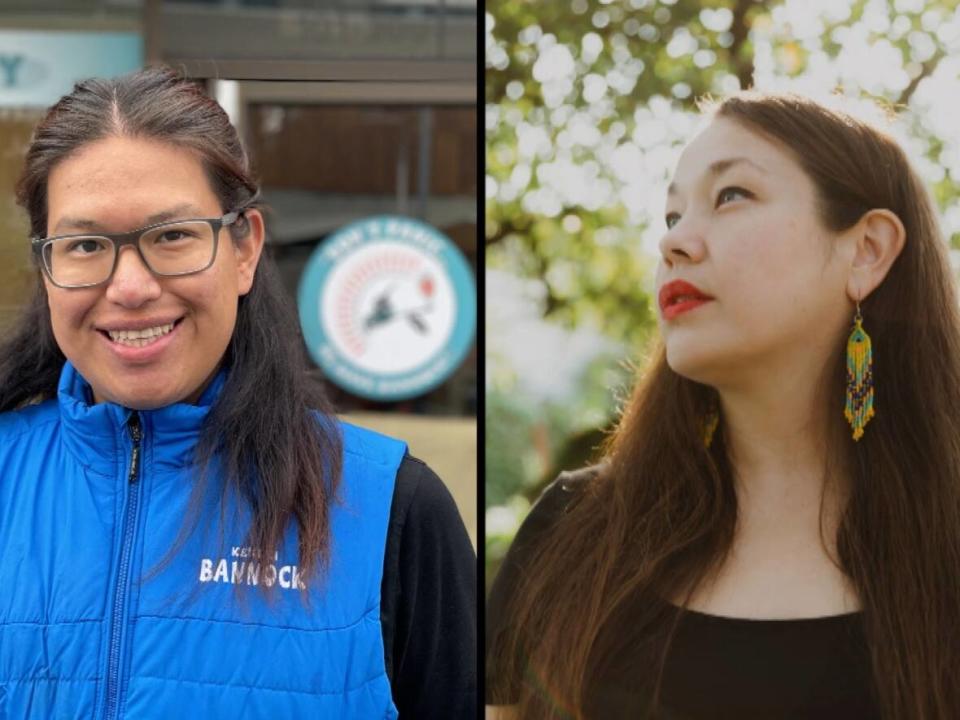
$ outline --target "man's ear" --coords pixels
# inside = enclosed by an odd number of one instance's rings
[[[852,301],[862,300],[880,285],[902,250],[906,239],[904,227],[899,217],[888,209],[875,209],[867,212],[852,230],[854,234],[855,250],[846,292]]]
[[[242,221],[247,225],[245,234],[239,239],[233,240],[238,279],[238,295],[246,295],[251,289],[255,272],[262,252],[265,238],[265,227],[263,217],[260,211],[255,209],[244,210]]]

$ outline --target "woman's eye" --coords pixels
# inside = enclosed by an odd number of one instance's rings
[[[71,253],[83,255],[92,254],[104,249],[104,242],[96,239],[80,239],[70,243],[67,247],[67,251]]]
[[[171,231],[166,231],[159,236],[157,240],[162,243],[167,242],[175,242],[184,238],[187,237],[187,233],[180,230],[169,230]]]
[[[671,229],[680,219],[679,213],[671,212],[666,215],[665,218],[666,228]]]
[[[752,198],[753,194],[743,188],[733,186],[722,189],[718,194],[716,202],[716,207],[739,198]]]

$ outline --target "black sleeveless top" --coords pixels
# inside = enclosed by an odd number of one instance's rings
[[[806,619],[758,620],[723,617],[669,607],[682,615],[666,658],[658,708],[653,716],[646,714],[650,697],[649,678],[643,677],[650,665],[641,638],[630,637],[629,613],[619,613],[616,626],[603,629],[623,637],[613,657],[602,659],[602,670],[595,670],[588,682],[585,712],[591,720],[650,717],[659,720],[739,719],[816,720],[833,719],[872,720],[880,717],[860,613]],[[492,587],[487,606],[487,657],[495,657],[498,641],[509,622],[504,607],[528,561],[532,544],[545,532],[594,473],[589,471],[563,474],[544,493],[522,525]],[[499,676],[495,663],[488,662],[486,704],[512,704],[518,696],[518,679]]]

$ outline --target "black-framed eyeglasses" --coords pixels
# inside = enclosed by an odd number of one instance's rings
[[[44,272],[54,285],[68,289],[93,287],[108,282],[116,269],[120,248],[126,245],[133,245],[147,268],[156,275],[166,277],[190,275],[201,272],[212,266],[216,258],[220,229],[234,224],[249,206],[215,218],[187,219],[160,223],[123,233],[89,233],[31,239],[32,250],[38,256]]]

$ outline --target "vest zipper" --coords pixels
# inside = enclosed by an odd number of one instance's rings
[[[123,521],[120,563],[114,599],[110,635],[105,714],[107,720],[115,720],[119,711],[121,654],[122,642],[126,621],[126,609],[130,562],[133,544],[139,492],[139,463],[141,439],[141,431],[139,415],[133,412],[128,423],[128,427],[132,441],[131,457],[128,476],[130,490]]]

